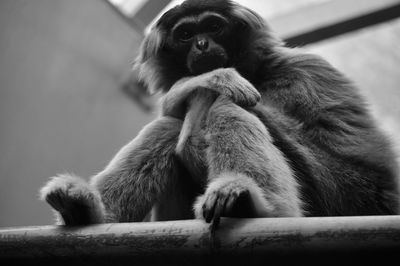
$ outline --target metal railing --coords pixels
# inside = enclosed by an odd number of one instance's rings
[[[305,261],[309,264],[320,262],[323,258],[324,263],[357,260],[388,259],[393,255],[400,257],[400,216],[366,216],[361,217],[270,218],[250,219],[222,219],[220,227],[213,233],[209,230],[209,225],[199,220],[191,220],[139,223],[103,224],[77,227],[49,226],[6,228],[0,230],[0,261],[5,260],[35,260],[42,263],[64,263],[71,265],[95,264],[132,265],[205,265],[230,261],[229,265],[241,265],[252,263],[278,261]]]

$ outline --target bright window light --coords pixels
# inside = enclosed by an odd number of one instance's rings
[[[125,15],[129,17],[133,16],[147,1],[148,0],[107,0],[115,6]]]

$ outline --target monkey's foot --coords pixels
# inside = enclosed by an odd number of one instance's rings
[[[52,178],[40,191],[41,200],[45,200],[48,203],[60,214],[65,225],[80,225],[97,223],[101,223],[104,218],[104,207],[99,194],[84,181],[78,177],[67,175],[60,175]]]
[[[215,229],[219,224],[221,216],[230,217],[259,217],[268,216],[270,207],[259,188],[252,179],[244,175],[232,174],[235,177],[230,177],[225,174],[224,175],[215,179],[208,187],[204,195],[200,196],[197,200],[194,207],[196,218],[202,218],[208,223],[212,222],[212,229]]]

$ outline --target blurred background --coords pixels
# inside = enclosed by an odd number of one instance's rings
[[[118,150],[135,136],[141,128],[155,117],[154,99],[147,94],[144,88],[137,84],[131,66],[146,29],[159,14],[182,1],[150,0],[0,0],[0,226],[40,225],[54,223],[50,207],[38,200],[38,191],[50,176],[64,172],[71,172],[86,178],[101,170]],[[371,109],[385,130],[398,142],[400,121],[400,0],[243,0],[238,2],[253,9],[268,20],[273,30],[291,46],[301,46],[324,57],[343,72],[359,86],[371,105]]]

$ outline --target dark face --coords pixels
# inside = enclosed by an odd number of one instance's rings
[[[229,45],[231,28],[227,19],[223,16],[213,12],[206,12],[199,15],[184,17],[177,22],[169,33],[167,44],[168,52],[172,54],[176,61],[191,74],[195,75],[210,71],[218,68],[227,66],[229,59]]]

